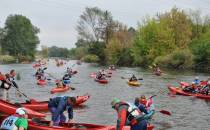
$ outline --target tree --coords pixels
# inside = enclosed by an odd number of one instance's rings
[[[39,39],[37,35],[39,33],[39,29],[37,27],[33,26],[30,20],[24,16],[20,15],[12,15],[8,16],[5,24],[5,28],[6,34],[2,41],[3,41],[2,46],[2,51],[5,53],[10,53],[8,54],[16,57],[27,56],[34,57],[35,51],[36,53],[36,48],[39,43]]]
[[[102,11],[102,10],[96,7],[92,8],[88,8],[88,6],[80,17],[79,21],[78,22],[78,26],[77,24],[76,30],[78,31],[79,39],[82,39],[88,42],[96,42],[96,43],[100,41],[105,41],[109,36],[107,35],[110,35],[111,31],[110,32],[113,22],[112,17],[110,12],[106,11]]]
[[[47,58],[49,54],[49,50],[47,46],[41,46],[42,50],[41,51],[42,56],[45,58]]]

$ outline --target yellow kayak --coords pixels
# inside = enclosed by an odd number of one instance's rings
[[[140,86],[141,85],[140,82],[136,81],[128,81],[127,83],[132,86]]]

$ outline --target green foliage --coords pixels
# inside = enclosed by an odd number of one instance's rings
[[[74,54],[75,52],[75,57],[76,59],[80,59],[86,55],[87,53],[88,55],[88,48],[86,47],[78,47],[77,49],[76,47]]]
[[[194,67],[197,68],[208,68],[206,67],[210,66],[210,48],[209,50],[210,46],[210,28],[209,28],[204,32],[206,33],[199,34],[201,35],[197,38],[193,39],[193,41],[190,46],[191,49],[194,56],[195,56],[194,59],[195,63]]]
[[[99,62],[99,59],[97,55],[90,54],[85,56],[82,58],[82,62],[83,61],[90,63],[95,63]]]
[[[51,57],[61,57],[68,58],[69,56],[69,50],[66,48],[60,48],[55,46],[51,46],[53,47],[49,47],[47,50],[48,52],[48,56]]]
[[[6,21],[5,24],[6,35],[3,37],[2,42],[2,49],[3,53],[11,55],[17,57],[23,56],[27,56],[34,57],[34,56],[36,49],[37,44],[39,44],[39,40],[37,35],[39,31],[39,29],[32,25],[29,19],[24,16],[20,15],[12,15],[8,16]]]
[[[0,63],[8,64],[9,63],[15,63],[16,61],[15,57],[7,55],[0,55]]]
[[[100,61],[101,64],[105,64],[106,62],[105,58],[105,54],[104,50],[105,46],[104,43],[100,42],[94,42],[88,49],[88,54],[92,54],[97,55],[100,60]]]
[[[158,66],[165,67],[175,69],[183,69],[190,68],[192,66],[193,62],[193,56],[191,52],[189,51],[191,50],[177,50],[168,55],[164,56],[160,56],[155,59],[154,63],[160,65]]]

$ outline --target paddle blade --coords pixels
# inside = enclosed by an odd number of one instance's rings
[[[75,90],[75,88],[71,87],[71,90]]]
[[[143,78],[139,78],[138,80],[143,80]]]
[[[163,110],[158,111],[163,114],[171,116],[171,113],[169,111]]]

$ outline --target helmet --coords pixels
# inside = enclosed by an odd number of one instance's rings
[[[116,104],[121,102],[119,99],[115,98],[114,98],[111,103],[112,107],[116,105]]]
[[[27,114],[26,113],[26,110],[23,108],[20,108],[16,109],[16,114],[23,115]]]

